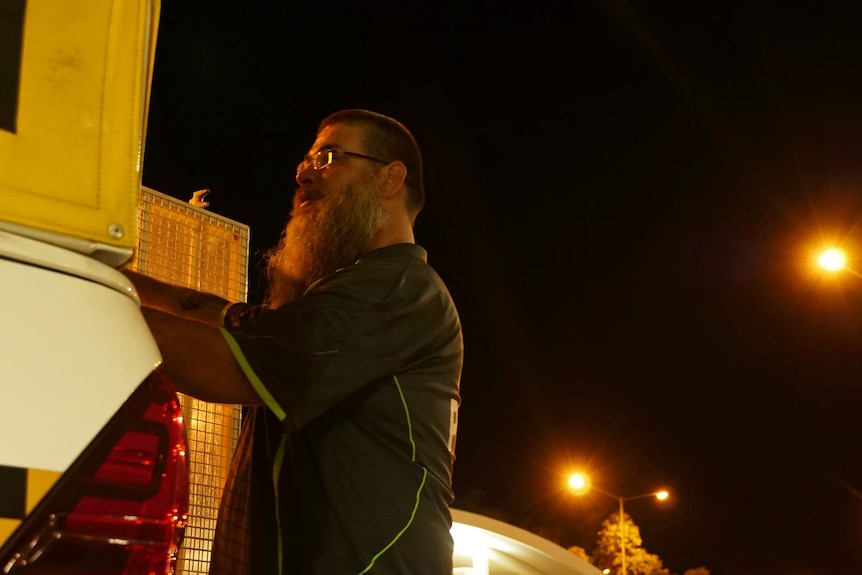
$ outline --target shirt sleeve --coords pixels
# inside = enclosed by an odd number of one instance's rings
[[[350,266],[326,278],[307,292],[301,299],[272,310],[257,306],[230,309],[231,317],[223,332],[235,356],[264,402],[288,427],[300,428],[346,397],[379,378],[399,372],[433,344],[434,333],[438,332],[440,317],[434,310],[437,286],[422,269],[428,265],[414,258],[401,258],[396,260],[371,261]]]

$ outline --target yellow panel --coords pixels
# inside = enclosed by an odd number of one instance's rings
[[[21,520],[2,518],[0,518],[0,545],[4,544],[9,537],[20,524]]]
[[[30,513],[33,509],[46,494],[61,475],[59,472],[29,469],[27,473],[26,514]]]
[[[2,545],[33,509],[45,496],[57,480],[62,476],[61,472],[18,468],[19,471],[26,473],[26,480],[23,487],[26,492],[22,494],[25,508],[21,518],[12,518],[0,517],[0,545]],[[3,489],[13,489],[8,484]]]
[[[0,219],[124,248],[134,247],[148,104],[159,14],[160,0],[53,0],[27,2],[24,20],[17,111],[14,132],[0,128]]]

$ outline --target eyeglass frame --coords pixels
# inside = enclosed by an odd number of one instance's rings
[[[312,154],[310,160],[308,155],[297,166],[296,174],[298,175],[309,166],[315,171],[319,171],[326,168],[335,162],[335,158],[341,155],[355,157],[372,161],[385,165],[392,163],[368,155],[337,149],[325,149]],[[326,163],[320,162],[322,157],[326,157]]]

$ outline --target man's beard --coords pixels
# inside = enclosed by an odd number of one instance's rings
[[[376,198],[373,176],[344,187],[318,199],[305,208],[300,208],[295,197],[290,217],[282,233],[279,244],[264,254],[268,287],[264,303],[268,306],[274,308],[299,298],[313,282],[331,273],[354,262],[365,250],[372,237],[385,226],[388,216]]]

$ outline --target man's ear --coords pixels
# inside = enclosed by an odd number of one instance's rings
[[[382,187],[381,188],[381,194],[388,198],[394,196],[405,184],[407,169],[404,163],[399,161],[395,161],[384,167],[381,176]]]

